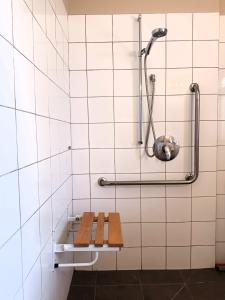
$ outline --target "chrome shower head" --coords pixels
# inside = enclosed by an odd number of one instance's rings
[[[158,29],[154,29],[152,32],[152,37],[156,39],[159,38],[163,37],[167,35],[167,28],[156,28]]]
[[[155,40],[159,38],[163,37],[167,35],[167,28],[157,28],[152,31],[152,36],[147,46],[144,51],[145,55],[149,55],[150,51],[151,48]]]

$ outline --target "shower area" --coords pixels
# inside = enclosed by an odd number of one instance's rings
[[[177,4],[171,7],[163,0],[164,6],[146,8],[142,3],[139,8],[130,4],[125,7],[115,4],[73,0],[0,0],[0,206],[0,300],[65,300],[70,290],[69,299],[92,299],[99,300],[118,299],[191,299],[182,288],[190,284],[203,285],[195,294],[202,293],[197,299],[216,299],[214,285],[209,292],[203,292],[205,280],[212,285],[212,277],[224,284],[224,273],[213,274],[215,265],[221,268],[225,262],[225,158],[225,4],[223,0],[210,3],[200,0],[184,8]],[[108,240],[104,239],[104,249],[97,251],[92,240],[86,250],[79,251],[72,243],[78,234],[76,224],[74,228],[70,227],[70,222],[82,222],[81,214],[94,212],[93,220],[101,216],[103,223],[120,214],[123,242],[110,249]],[[157,285],[162,279],[164,287],[161,298],[150,284]],[[138,295],[149,288],[151,298]],[[109,287],[98,294],[99,286]],[[114,290],[115,284],[119,289],[119,297]],[[124,281],[129,288],[123,289]]]

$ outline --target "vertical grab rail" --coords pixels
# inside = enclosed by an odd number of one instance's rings
[[[139,60],[139,118],[138,123],[139,121],[138,136],[138,144],[143,144],[142,131],[142,17],[143,16],[139,15],[137,20],[139,24],[139,50],[138,54]]]
[[[184,180],[147,180],[143,181],[139,180],[133,181],[109,181],[106,179],[102,177],[98,179],[98,184],[101,186],[105,186],[126,185],[176,185],[191,184],[195,182],[198,178],[199,174],[199,136],[200,118],[199,114],[200,110],[200,92],[199,85],[196,83],[192,83],[190,86],[190,90],[193,94],[194,92],[195,100],[195,124],[194,129],[195,127],[194,149],[194,172],[186,175]]]

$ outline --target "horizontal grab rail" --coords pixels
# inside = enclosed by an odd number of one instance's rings
[[[199,174],[199,122],[200,100],[200,92],[199,85],[196,83],[192,83],[190,86],[190,90],[195,96],[195,128],[194,149],[194,173],[188,174],[184,177],[186,178],[182,180],[147,180],[141,181],[143,180],[125,181],[112,181],[105,179],[107,178],[102,177],[98,179],[98,184],[101,186],[109,186],[130,185],[178,185],[191,184],[195,182],[198,178]]]

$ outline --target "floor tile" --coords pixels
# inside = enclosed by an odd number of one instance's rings
[[[167,284],[182,283],[183,281],[181,275],[179,271],[168,270],[164,271],[158,270],[143,270],[145,271],[140,271],[140,276],[142,285],[143,284]]]
[[[197,283],[216,282],[214,281],[220,282],[224,282],[225,284],[225,273],[221,272],[216,271],[218,270],[212,269],[199,269],[195,270],[182,270],[181,273],[182,277],[183,277],[185,282],[190,283]]]
[[[71,286],[69,294],[67,300],[94,300],[95,298],[95,287],[93,286]]]
[[[219,283],[212,282],[208,283],[196,284],[191,284],[189,287],[194,300],[224,300],[225,298],[225,282],[223,283]]]
[[[184,286],[181,290],[177,291],[179,292],[175,294],[171,299],[172,300],[193,300],[193,298],[191,294],[191,293],[188,288]]]
[[[96,281],[96,279],[97,275],[95,271],[75,271],[73,275],[73,276],[72,280],[71,285],[95,285]]]
[[[144,300],[171,300],[172,298],[182,287],[181,285],[161,285],[153,286],[145,285],[144,284],[143,289]]]
[[[112,286],[97,286],[96,289],[96,295],[95,300],[125,300],[123,299],[130,300],[143,300],[143,296],[142,295],[140,286],[124,285],[114,286],[110,285]]]
[[[139,284],[139,271],[100,271],[98,272],[97,273],[97,284],[107,285],[130,284]]]

